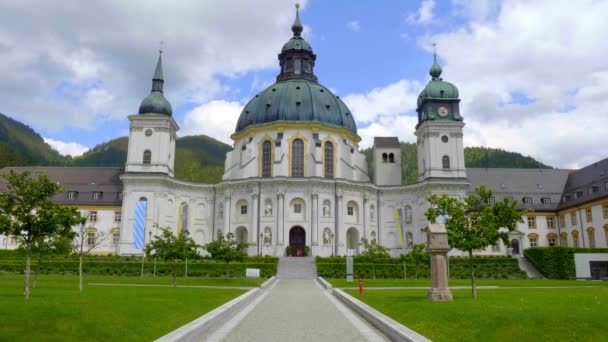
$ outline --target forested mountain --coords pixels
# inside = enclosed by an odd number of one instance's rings
[[[98,145],[81,156],[74,158],[63,156],[46,144],[41,136],[29,127],[0,113],[0,167],[11,166],[44,165],[71,166],[123,166],[126,160],[128,141],[128,137],[121,137]],[[223,173],[225,154],[233,148],[226,144],[204,135],[181,137],[177,139],[175,170],[177,178],[191,181],[215,183],[220,181]],[[531,157],[499,149],[480,147],[469,147],[464,150],[466,167],[511,168],[550,168]],[[417,164],[416,145],[412,143],[401,143],[402,177],[402,184],[410,184],[417,182]],[[373,177],[372,150],[368,149],[363,150],[369,161],[370,173]]]

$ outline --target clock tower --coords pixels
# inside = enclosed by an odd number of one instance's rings
[[[464,160],[463,135],[464,122],[459,110],[459,104],[460,100],[456,86],[440,78],[442,71],[441,67],[437,62],[437,57],[435,52],[433,65],[430,70],[431,79],[418,97],[417,107],[418,121],[416,128],[418,168],[418,180],[422,181],[432,178],[466,178],[466,172]]]

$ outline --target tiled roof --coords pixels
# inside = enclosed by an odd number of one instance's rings
[[[59,183],[64,187],[65,191],[54,196],[53,199],[56,203],[63,204],[88,205],[115,205],[120,206],[122,203],[122,192],[123,186],[119,176],[124,173],[123,167],[45,167],[34,166],[32,167],[8,167],[0,170],[0,174],[6,173],[13,169],[16,172],[30,171],[32,173],[46,173],[50,179]],[[0,177],[0,188],[6,189],[6,181]],[[94,199],[93,194],[100,191],[102,196],[98,199]],[[69,192],[76,192],[75,198],[69,198]]]
[[[397,137],[374,137],[374,147],[385,148],[400,148],[400,143]]]
[[[563,191],[562,198],[559,208],[562,209],[581,204],[608,196],[608,157],[590,165],[574,171],[569,174]],[[569,200],[564,199],[569,195]]]

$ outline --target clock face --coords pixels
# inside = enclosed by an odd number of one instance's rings
[[[437,112],[439,116],[444,117],[446,117],[447,116],[449,112],[447,108],[442,106],[443,107],[439,107]]]

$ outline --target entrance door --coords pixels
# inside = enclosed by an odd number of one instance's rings
[[[305,237],[305,232],[302,227],[296,226],[291,229],[289,235],[289,239],[291,250],[291,256],[299,257],[304,256],[304,248],[306,240]]]
[[[518,239],[514,239],[511,241],[512,253],[514,255],[518,255],[520,254],[519,247],[519,241]]]
[[[595,280],[599,280],[604,278],[608,278],[608,261],[590,261],[590,268],[591,278]]]

